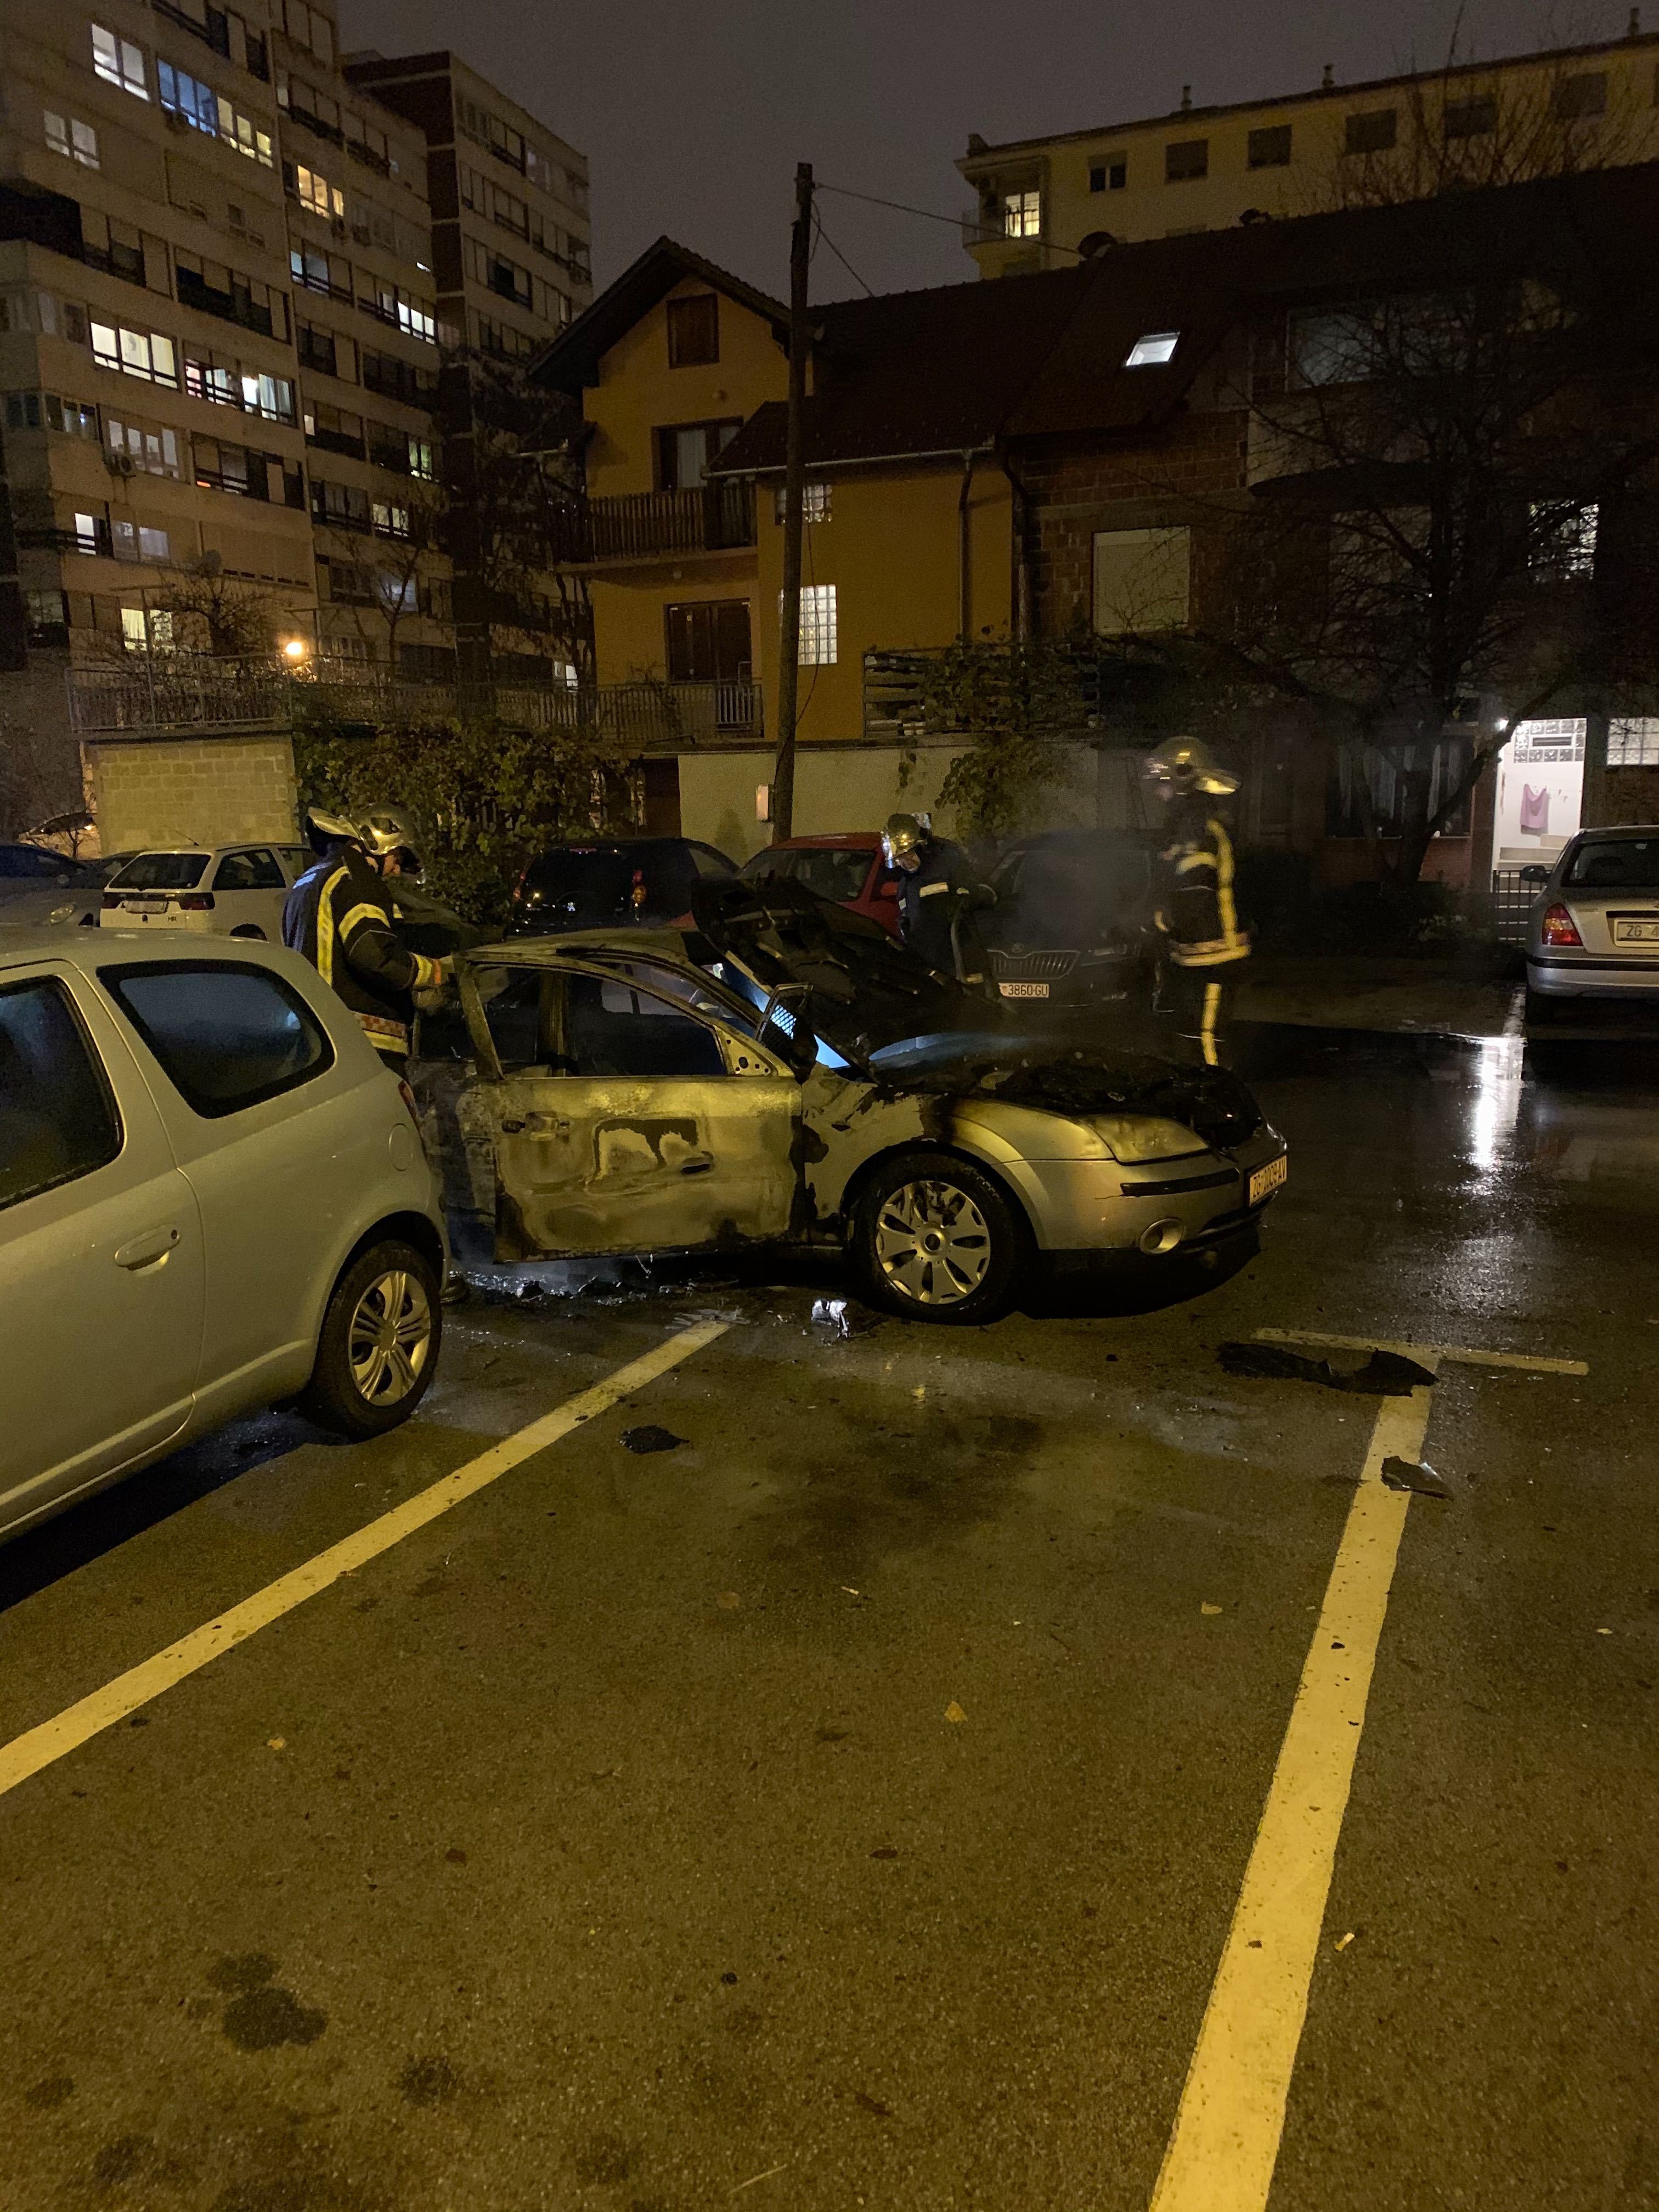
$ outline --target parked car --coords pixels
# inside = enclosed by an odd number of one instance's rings
[[[52,849],[25,842],[0,842],[0,913],[18,898],[37,899],[43,896],[62,901],[88,887],[95,888],[102,880],[96,862],[70,858]]]
[[[303,845],[246,843],[210,848],[185,847],[144,851],[131,857],[110,879],[102,894],[100,920],[104,927],[124,930],[142,927],[191,930],[246,939],[281,942],[283,910],[290,888],[315,857]]]
[[[896,936],[899,929],[899,909],[896,881],[886,865],[877,830],[791,838],[762,849],[746,862],[740,872],[744,878],[759,882],[793,881],[874,921]]]
[[[1152,858],[1146,842],[1129,832],[1081,830],[1044,833],[1017,841],[1004,851],[991,875],[995,901],[978,919],[1000,994],[1016,1007],[1050,1013],[1149,1004],[1156,945]]]
[[[443,1163],[459,1243],[482,1238],[499,1259],[716,1249],[768,1242],[841,1247],[870,1299],[913,1319],[984,1322],[1005,1309],[1037,1256],[1167,1255],[1214,1248],[1249,1230],[1285,1175],[1285,1146],[1233,1074],[1128,1054],[1070,1050],[1023,1033],[986,1000],[920,967],[878,927],[792,884],[739,881],[699,887],[693,929],[593,932],[477,948],[457,961],[462,1023],[421,1024],[410,1077]]]
[[[1569,842],[1546,875],[1529,919],[1527,945],[1527,1018],[1529,1027],[1544,1027],[1587,1001],[1626,1001],[1659,1008],[1659,825],[1583,830]]]
[[[524,868],[513,895],[510,929],[514,934],[537,934],[672,922],[688,913],[694,887],[704,880],[729,878],[736,873],[734,863],[712,846],[684,837],[661,836],[593,841],[550,847]]]
[[[409,1418],[428,1387],[440,1352],[445,1247],[439,1189],[422,1150],[411,1103],[351,1017],[306,962],[278,947],[122,933],[0,929],[0,1537],[15,1534],[237,1414],[298,1395],[314,1417],[350,1437],[375,1435]]]
[[[100,919],[103,890],[111,877],[135,854],[125,852],[94,859],[79,859],[70,864],[74,872],[66,878],[59,873],[0,878],[0,922],[6,927],[97,927]]]

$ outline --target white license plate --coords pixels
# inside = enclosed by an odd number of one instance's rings
[[[165,913],[167,902],[165,897],[129,897],[123,900],[123,911],[143,916]]]
[[[999,987],[1000,994],[1006,998],[1038,1000],[1047,1000],[1049,995],[1049,985],[1046,982],[1022,981],[1002,981]]]
[[[1612,933],[1614,943],[1659,943],[1659,918],[1652,921],[1619,921],[1613,922]]]
[[[1287,1157],[1281,1156],[1253,1172],[1249,1179],[1247,1204],[1251,1207],[1259,1204],[1286,1182],[1288,1171]]]

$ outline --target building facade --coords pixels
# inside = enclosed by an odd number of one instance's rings
[[[425,131],[344,72],[332,8],[301,0],[250,0],[240,13],[189,0],[91,0],[89,15],[12,0],[0,73],[0,415],[18,571],[7,647],[9,676],[25,680],[32,720],[67,668],[106,670],[124,656],[291,642],[296,660],[350,663],[409,678],[454,674],[455,623],[441,401],[441,365],[480,334],[464,276],[441,295]],[[527,306],[500,304],[520,352],[553,336],[574,297],[532,285]],[[518,111],[469,77],[470,112]]]
[[[1659,155],[1659,34],[1633,29],[1624,40],[1339,85],[1328,68],[1320,86],[1271,99],[1218,106],[1194,105],[1188,87],[1176,109],[1089,129],[992,145],[975,134],[957,167],[975,196],[963,221],[963,245],[985,277],[1061,267],[1106,246],[1385,199],[1431,195],[1455,180],[1496,185],[1560,170],[1647,161]]]

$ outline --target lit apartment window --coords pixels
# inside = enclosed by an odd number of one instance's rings
[[[171,559],[169,534],[167,531],[117,518],[111,524],[112,545],[114,556],[122,560],[166,562]]]
[[[92,513],[77,512],[73,514],[71,526],[74,540],[74,550],[81,553],[96,556],[102,549],[100,536],[100,519]]]
[[[90,26],[95,74],[101,79],[146,100],[149,98],[146,77],[144,57],[140,47],[94,23]]]
[[[317,173],[301,165],[295,167],[295,179],[297,194],[302,204],[315,214],[325,219],[344,220],[343,192]]]
[[[1036,189],[1006,193],[1003,198],[1004,234],[1011,238],[1036,238],[1041,236],[1041,192]]]
[[[1247,165],[1251,169],[1289,165],[1291,160],[1291,125],[1283,125],[1249,131],[1247,144]]]
[[[148,611],[141,608],[123,607],[120,611],[124,643],[127,649],[137,652],[168,652],[175,646],[174,619],[171,611],[161,610]]]
[[[375,501],[371,507],[371,526],[374,534],[406,540],[412,535],[410,512],[407,507]]]
[[[1096,193],[1125,189],[1127,185],[1127,159],[1118,158],[1091,165],[1089,173],[1089,188],[1091,193]]]
[[[92,352],[99,366],[174,389],[179,384],[175,349],[172,340],[159,334],[107,325],[94,319],[90,325]]]
[[[803,486],[803,520],[808,524],[826,523],[831,519],[831,488],[828,483],[808,483]],[[784,487],[779,484],[775,494],[775,513],[776,523],[781,527],[785,519],[786,495]]]
[[[800,665],[830,665],[837,662],[837,616],[836,586],[828,584],[806,586],[801,590],[799,660]]]
[[[85,122],[46,112],[44,117],[46,139],[48,148],[94,171],[100,167],[97,135],[94,127]]]
[[[1205,139],[1170,143],[1165,147],[1165,163],[1166,182],[1200,179],[1207,176],[1208,159],[1208,142]]]
[[[1613,718],[1609,720],[1607,757],[1607,767],[1659,767],[1659,718]]]
[[[1348,155],[1367,155],[1392,149],[1397,143],[1397,111],[1392,107],[1350,114],[1346,120],[1345,150]]]
[[[416,478],[424,481],[435,481],[433,446],[430,441],[420,438],[412,434],[406,434],[409,473]]]
[[[177,434],[172,428],[125,422],[111,417],[106,423],[109,452],[118,465],[125,464],[125,472],[142,472],[178,479],[180,471]]]
[[[1136,340],[1125,358],[1124,366],[1129,368],[1166,364],[1173,359],[1180,339],[1180,332],[1159,332],[1144,335]]]

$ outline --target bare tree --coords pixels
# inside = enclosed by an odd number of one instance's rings
[[[154,595],[150,620],[151,643],[160,643],[154,616],[161,613],[169,617],[169,642],[174,649],[203,653],[222,658],[264,659],[274,653],[283,612],[274,597],[259,587],[226,574],[216,555],[208,555]]]

